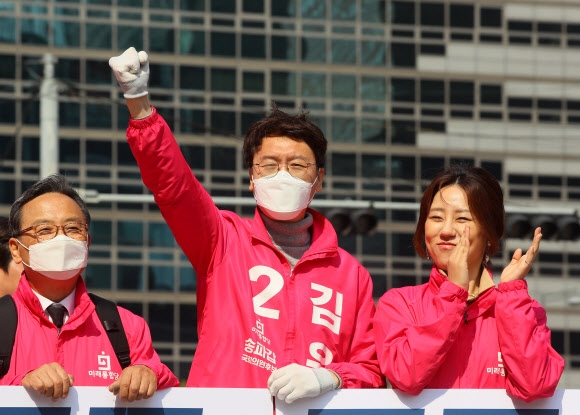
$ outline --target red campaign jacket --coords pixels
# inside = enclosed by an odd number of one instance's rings
[[[505,388],[510,395],[528,401],[553,395],[564,368],[564,360],[551,346],[551,334],[546,324],[546,313],[539,303],[528,295],[526,280],[506,282],[485,291],[470,305],[466,307],[467,291],[451,282],[433,266],[429,282],[423,285],[391,289],[383,295],[379,302],[373,322],[380,365],[383,373],[395,388],[411,394],[418,394],[425,388],[445,389],[454,388]]]
[[[157,205],[183,251],[193,265],[197,275],[198,327],[199,341],[186,386],[266,388],[268,379],[272,371],[292,363],[314,367],[323,366],[339,374],[345,388],[382,386],[384,382],[379,370],[371,328],[374,307],[370,274],[350,255],[338,247],[336,234],[329,221],[315,211],[309,210],[314,218],[311,246],[292,270],[284,255],[274,247],[259,214],[255,213],[254,219],[243,219],[232,212],[218,209],[207,192],[193,175],[165,121],[156,112],[143,120],[131,120],[127,132],[128,141],[139,166],[145,185],[153,192]]]
[[[122,370],[108,337],[96,313],[94,304],[88,295],[82,278],[78,278],[75,296],[75,308],[73,313],[62,327],[60,334],[54,324],[46,317],[39,300],[32,290],[27,280],[23,274],[17,290],[13,295],[18,315],[18,324],[9,371],[0,381],[0,385],[21,385],[23,377],[31,371],[47,363],[58,362],[67,372],[74,375],[74,386],[108,386],[120,376]],[[158,380],[158,389],[179,386],[179,381],[168,368],[160,360],[152,345],[149,329],[144,319],[123,308],[118,307],[122,323],[126,332],[130,350],[131,365],[145,365],[154,371]]]

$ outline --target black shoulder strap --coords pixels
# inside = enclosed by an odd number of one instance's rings
[[[95,305],[96,311],[114,349],[120,364],[123,369],[127,367],[131,364],[130,354],[130,350],[128,342],[117,307],[115,303],[91,293],[88,294]]]
[[[18,318],[16,306],[11,295],[6,295],[0,298],[0,315],[2,319],[2,323],[0,327],[0,380],[8,372],[10,364],[17,326]]]

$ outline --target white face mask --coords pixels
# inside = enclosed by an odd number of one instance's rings
[[[55,238],[26,247],[17,238],[16,240],[19,244],[29,251],[30,264],[23,263],[27,266],[49,278],[56,280],[67,280],[78,275],[80,271],[86,267],[88,258],[88,245],[86,241],[79,241],[71,238],[65,235],[57,235]]]
[[[277,174],[272,177],[263,177],[255,180],[251,177],[254,184],[254,196],[257,202],[268,215],[271,218],[277,220],[290,220],[296,218],[299,212],[307,208],[312,199],[311,190],[317,180],[318,175],[313,183],[309,183],[300,179],[294,177],[285,170],[280,170]]]

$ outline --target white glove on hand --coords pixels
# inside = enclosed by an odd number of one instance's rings
[[[148,94],[147,86],[149,75],[149,65],[147,53],[143,51],[137,52],[134,47],[129,47],[121,56],[111,57],[109,61],[109,65],[113,70],[118,82],[124,93],[124,98],[137,98]]]
[[[332,390],[336,389],[336,382],[334,377],[329,370],[322,368],[310,368],[293,363],[289,365],[274,371],[268,380],[268,387],[270,394],[289,404],[300,398],[309,397],[315,397]]]

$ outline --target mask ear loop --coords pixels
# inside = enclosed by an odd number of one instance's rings
[[[24,245],[16,238],[14,238],[18,244],[19,244],[25,249],[29,251],[30,251],[30,248],[25,246],[26,245]]]
[[[30,248],[25,246],[26,245],[24,245],[16,238],[14,238],[18,244],[22,246],[22,247],[28,251],[30,251]],[[29,268],[31,268],[29,264],[26,264],[22,258],[21,259],[22,263]]]

